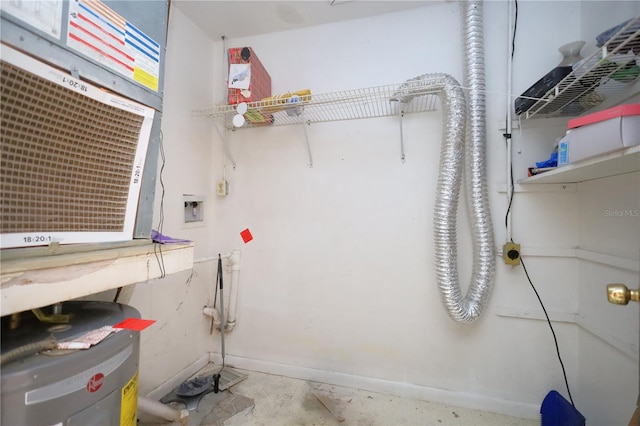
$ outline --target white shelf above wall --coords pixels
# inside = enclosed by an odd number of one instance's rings
[[[294,104],[286,94],[281,98],[247,103],[248,111],[245,115],[246,121],[242,128],[263,127],[314,123],[380,117],[436,110],[438,99],[436,95],[437,88],[420,81],[409,84],[396,84],[328,93],[299,96]],[[191,111],[193,117],[209,117],[229,130],[235,130],[232,120],[236,113],[236,105],[222,105],[211,108]],[[249,117],[256,112],[266,118],[265,122],[259,123],[251,122]],[[402,102],[398,99],[410,99],[409,103]]]
[[[524,119],[556,117],[576,116],[613,99],[618,99],[628,93],[629,89],[639,78],[637,70],[640,65],[640,16],[636,16],[606,42],[597,50],[576,65],[571,73],[546,93],[523,114]]]
[[[615,100],[629,94],[629,89],[640,80],[637,68],[640,64],[640,16],[636,16],[625,26],[602,45],[600,49],[596,51],[574,67],[573,71],[540,98],[526,111],[522,115],[524,119],[572,116],[577,116],[595,107],[610,104]]]
[[[526,184],[574,183],[613,176],[640,171],[640,146],[635,146],[617,151],[571,164],[521,180],[517,183]]]
[[[524,119],[577,116],[595,107],[610,107],[637,93],[640,89],[640,15],[631,19],[616,33],[603,43],[602,47],[573,67],[573,71],[532,105],[522,116]],[[568,165],[519,181],[522,184],[554,184],[575,183],[639,171],[640,167],[640,147],[635,146]]]

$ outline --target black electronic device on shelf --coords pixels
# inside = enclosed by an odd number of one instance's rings
[[[516,114],[519,115],[525,112],[534,105],[537,100],[541,98],[550,90],[554,87],[568,75],[572,72],[572,66],[559,66],[549,72],[524,92],[515,100],[514,105]]]

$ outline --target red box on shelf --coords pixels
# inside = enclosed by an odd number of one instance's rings
[[[271,77],[258,57],[251,47],[231,47],[228,52],[229,59],[228,90],[227,103],[230,105],[235,105],[241,102],[254,102],[271,96]]]
[[[271,96],[271,78],[263,65],[251,47],[243,47],[241,48],[228,48],[228,55],[229,70],[228,79],[228,105],[234,105],[243,102],[254,102]],[[250,109],[248,113],[244,116],[249,121],[255,124],[271,124],[273,118],[271,114],[264,114]]]

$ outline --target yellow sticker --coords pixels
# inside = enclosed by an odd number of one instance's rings
[[[120,426],[137,426],[137,408],[138,386],[138,370],[122,389],[121,396],[121,409]]]
[[[134,69],[134,74],[133,76],[134,80],[151,89],[158,92],[158,77],[154,76],[141,68],[136,66]]]

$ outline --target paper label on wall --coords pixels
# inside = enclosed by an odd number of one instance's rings
[[[63,0],[44,0],[22,1],[10,1],[2,0],[0,3],[0,9],[43,32],[57,39],[61,38],[62,16],[62,8]]]
[[[228,86],[229,88],[244,89],[249,89],[251,77],[251,69],[250,64],[230,64],[229,73]]]
[[[98,0],[72,0],[69,6],[67,45],[71,48],[85,55],[116,72],[133,80],[153,90],[158,91],[160,63],[160,45],[121,16]]]

